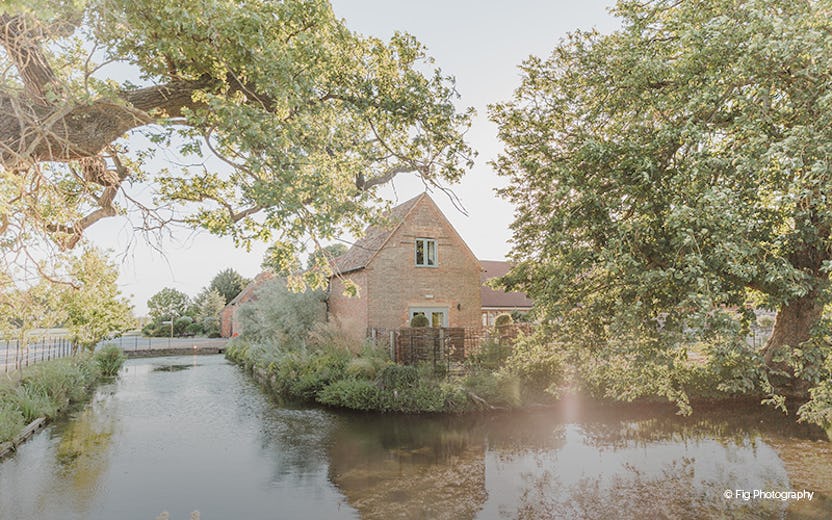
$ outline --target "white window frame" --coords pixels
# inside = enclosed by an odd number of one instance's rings
[[[434,313],[442,313],[442,322],[440,326],[444,328],[448,328],[449,311],[449,307],[409,307],[409,324],[415,314],[423,314],[427,317],[431,327],[433,326],[432,318]]]
[[[414,262],[417,267],[438,267],[438,245],[436,239],[426,238],[416,238],[414,248]],[[418,258],[418,251],[420,243],[422,244],[424,263],[419,263]],[[433,263],[430,263],[431,259],[431,255],[430,254],[432,248],[433,254]]]

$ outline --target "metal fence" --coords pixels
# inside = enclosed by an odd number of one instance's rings
[[[0,372],[5,373],[21,369],[36,363],[73,355],[78,349],[71,339],[64,335],[31,337],[27,341],[15,340],[0,340]],[[95,345],[94,351],[108,344],[116,345],[125,352],[173,349],[216,347],[225,345],[229,341],[225,338],[159,338],[137,336],[125,336],[104,340]]]
[[[67,337],[44,337],[26,341],[16,340],[0,340],[0,364],[4,373],[17,370],[39,362],[70,356],[76,351],[75,345]]]

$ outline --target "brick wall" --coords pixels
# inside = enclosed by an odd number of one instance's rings
[[[274,277],[273,272],[265,271],[256,276],[254,280],[249,285],[244,288],[238,296],[221,311],[220,318],[220,332],[222,337],[231,337],[239,334],[241,329],[237,314],[239,307],[243,304],[251,300],[256,298],[256,291],[262,284]]]
[[[337,278],[332,278],[328,302],[329,319],[339,324],[339,326],[351,336],[359,340],[365,339],[368,326],[368,292],[366,271],[359,271],[343,276],[359,286],[359,296],[351,298],[343,295],[344,286],[342,281]]]
[[[481,322],[480,264],[473,256],[439,209],[429,197],[423,197],[413,209],[406,220],[394,233],[366,268],[367,324],[369,328],[392,329],[409,325],[409,308],[414,307],[439,307],[448,309],[448,327],[479,327]],[[436,267],[415,266],[415,238],[428,238],[436,240],[438,263]]]

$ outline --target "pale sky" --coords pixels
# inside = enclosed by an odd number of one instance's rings
[[[468,212],[467,216],[456,210],[443,193],[431,195],[479,259],[500,260],[508,254],[513,208],[493,192],[503,182],[488,164],[501,152],[496,126],[487,118],[487,104],[509,99],[520,80],[518,65],[530,55],[546,56],[566,34],[575,30],[595,28],[608,33],[619,26],[607,11],[613,2],[606,0],[486,0],[332,0],[335,11],[352,30],[386,39],[396,31],[410,32],[426,46],[443,72],[456,77],[461,107],[473,106],[478,113],[466,138],[479,154],[474,167],[453,189]],[[121,272],[119,282],[122,292],[131,298],[136,316],[146,315],[146,299],[164,287],[174,287],[194,297],[220,270],[231,267],[247,277],[256,276],[267,244],[258,245],[249,252],[235,248],[231,240],[212,236],[206,232],[184,232],[165,242],[164,256],[134,235],[126,222],[114,219],[94,225],[89,235],[95,245],[112,250]],[[401,176],[384,192],[391,200],[402,202],[424,191],[422,183],[412,176]]]

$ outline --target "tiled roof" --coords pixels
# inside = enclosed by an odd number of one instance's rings
[[[485,285],[486,281],[492,278],[503,276],[508,273],[512,266],[509,262],[503,261],[493,261],[481,260],[480,263],[482,267],[481,279],[483,283],[481,290],[482,308],[492,308],[521,309],[532,308],[533,302],[524,293],[518,292],[506,292],[493,289]]]
[[[374,256],[380,250],[420,199],[427,195],[423,193],[391,209],[387,215],[388,225],[370,226],[365,231],[364,237],[360,239],[344,254],[334,259],[333,272],[343,274],[362,269],[366,267]]]
[[[249,299],[254,291],[261,285],[274,277],[274,273],[270,271],[264,271],[260,273],[227,304],[227,306],[235,306]]]

